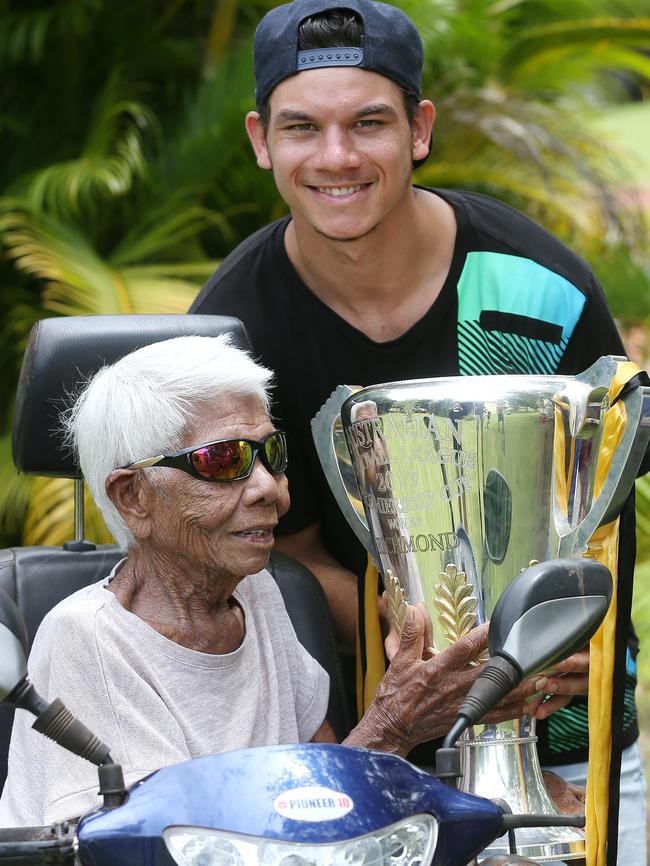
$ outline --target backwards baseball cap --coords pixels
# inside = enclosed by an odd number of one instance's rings
[[[293,0],[293,2],[273,8],[262,20],[256,30],[254,40],[254,60],[257,106],[262,105],[281,81],[302,71],[321,67],[355,66],[375,72],[390,79],[408,93],[420,96],[423,59],[423,50],[421,38],[415,26],[401,10],[388,4],[371,0]],[[304,19],[333,10],[351,11],[357,14],[363,26],[362,46],[298,50],[299,28]]]

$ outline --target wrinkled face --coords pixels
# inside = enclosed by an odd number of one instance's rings
[[[153,499],[152,530],[149,541],[157,551],[178,561],[183,559],[189,568],[228,582],[234,582],[265,567],[273,545],[273,530],[289,505],[288,483],[285,474],[270,474],[257,456],[248,479],[219,483],[198,480],[179,470],[166,469],[163,494]],[[180,447],[196,446],[220,439],[239,437],[259,441],[275,429],[261,403],[254,397],[231,397],[204,404]]]
[[[363,238],[398,208],[410,189],[413,160],[426,156],[432,118],[417,113],[412,127],[408,121],[402,92],[394,82],[376,73],[357,68],[344,67],[308,70],[284,80],[272,92],[269,104],[270,112],[266,136],[255,113],[247,116],[247,129],[260,166],[272,170],[279,192],[290,208],[297,230],[310,229],[329,239],[347,241]]]

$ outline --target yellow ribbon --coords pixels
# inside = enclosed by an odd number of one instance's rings
[[[608,567],[612,573],[614,588],[611,605],[603,623],[590,644],[589,696],[588,700],[589,756],[586,796],[586,866],[603,866],[606,862],[610,777],[612,720],[612,702],[614,671],[614,649],[616,636],[619,518],[600,527],[590,539],[585,557],[596,559]],[[613,457],[625,431],[626,415],[624,404],[619,401],[606,412],[603,437],[596,470],[595,495],[599,494],[605,481]],[[640,369],[632,362],[620,362],[609,390],[610,403],[614,401],[628,381],[639,373]]]
[[[378,583],[378,571],[369,555],[364,580],[364,592],[363,596],[366,650],[366,670],[364,678],[361,665],[360,638],[357,634],[357,707],[360,719],[366,710],[385,672],[385,660],[380,623],[377,591]]]

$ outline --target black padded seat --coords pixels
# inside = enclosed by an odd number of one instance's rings
[[[82,588],[100,580],[109,574],[116,563],[125,555],[116,545],[99,545],[95,550],[90,549],[82,552],[66,550],[60,547],[33,546],[0,550],[0,587],[15,601],[25,620],[27,628],[29,650],[39,626],[46,613],[64,598]]]
[[[102,367],[145,345],[179,336],[191,335],[212,336],[230,333],[236,346],[251,351],[251,344],[242,322],[237,318],[223,316],[149,315],[63,317],[42,320],[33,326],[23,359],[17,389],[12,442],[13,460],[20,473],[71,478],[83,477],[71,452],[62,446],[59,434],[59,413],[70,404],[70,395],[77,391],[79,386]]]
[[[109,364],[138,347],[169,338],[189,334],[215,336],[227,332],[232,334],[235,345],[250,350],[250,343],[241,321],[229,317],[152,315],[148,316],[118,316],[72,317],[44,320],[34,325],[25,354],[17,393],[13,440],[14,461],[20,472],[79,479],[81,475],[71,453],[62,447],[59,438],[59,414],[79,385],[103,365]],[[69,547],[25,547],[0,550],[0,585],[16,602],[26,622],[30,646],[43,616],[57,603],[80,588],[104,578],[124,554],[117,546],[85,544]],[[327,717],[340,740],[345,736],[350,726],[341,671],[325,595],[319,583],[308,569],[289,557],[273,553],[268,568],[277,582],[299,640],[327,671],[330,678],[330,697]],[[7,706],[0,706],[0,787],[4,784],[13,711]]]

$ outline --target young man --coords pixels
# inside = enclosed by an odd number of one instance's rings
[[[623,348],[600,288],[586,265],[541,228],[503,203],[474,193],[413,187],[411,170],[428,156],[436,111],[430,101],[421,98],[422,43],[415,27],[399,9],[369,0],[295,0],[268,13],[257,29],[254,46],[257,109],[246,116],[246,128],[260,167],[271,171],[291,214],[249,237],[225,260],[200,293],[190,312],[233,314],[243,319],[260,359],[277,373],[275,416],[289,435],[291,510],[283,522],[277,547],[309,565],[325,587],[343,646],[352,651],[359,619],[363,665],[366,630],[363,582],[366,557],[340,513],[323,476],[311,439],[310,421],[337,384],[361,385],[421,377],[510,373],[580,373],[603,354],[623,354]],[[584,706],[568,710],[553,739],[544,733],[541,756],[549,763],[584,761],[587,740]],[[619,580],[630,587],[634,541],[626,545]],[[630,746],[638,736],[634,713],[626,721],[622,746]],[[626,534],[634,527],[628,512]]]

